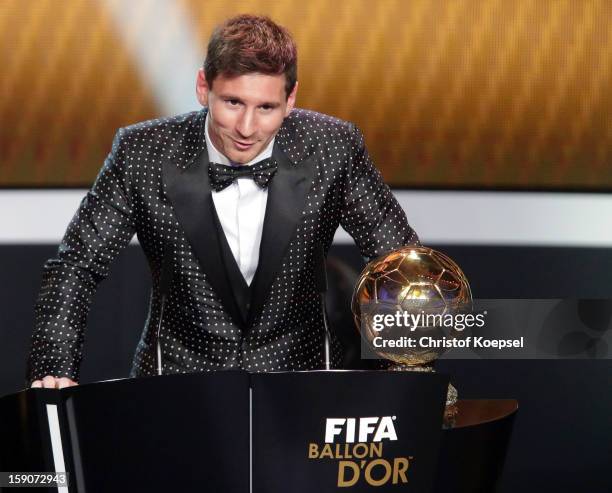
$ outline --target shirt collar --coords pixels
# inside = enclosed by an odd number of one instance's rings
[[[221,164],[228,165],[232,164],[228,158],[216,149],[209,135],[209,128],[210,108],[206,114],[205,125],[205,139],[208,153],[209,161]],[[260,161],[271,157],[276,136],[275,136],[266,147],[266,148],[250,161],[243,165],[247,166],[252,165]]]

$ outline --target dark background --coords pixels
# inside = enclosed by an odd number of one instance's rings
[[[612,359],[583,360],[447,360],[438,362],[438,370],[448,372],[463,398],[517,398],[520,405],[503,480],[503,493],[516,491],[539,492],[543,491],[603,493],[612,491],[610,468],[612,462]],[[458,246],[432,245],[455,259],[462,267],[470,280],[476,298],[612,298],[609,274],[612,270],[612,251],[608,249]],[[108,279],[101,284],[90,314],[81,383],[128,376],[132,355],[146,316],[151,277],[144,256],[138,246],[130,246],[117,260]],[[56,252],[56,246],[1,245],[0,250],[0,366],[0,396],[24,388],[26,359],[33,322],[33,308],[38,290],[42,263]],[[328,296],[330,317],[334,331],[344,340],[356,337],[348,305],[355,278],[364,264],[355,246],[340,245],[332,247],[328,260],[332,290]],[[470,461],[469,457],[457,457],[457,461]]]

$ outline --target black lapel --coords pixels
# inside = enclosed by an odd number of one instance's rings
[[[215,212],[208,175],[208,154],[205,145],[200,152],[182,169],[173,162],[164,163],[163,171],[167,194],[173,206],[176,215],[209,280],[212,287],[222,300],[223,305],[234,321],[240,327],[244,327],[244,321],[236,303],[227,273],[224,266],[215,219]]]
[[[293,164],[276,142],[273,151],[273,156],[278,164],[278,171],[270,182],[261,242],[257,272],[251,286],[252,299],[248,322],[249,327],[260,313],[273,281],[278,271],[286,250],[293,235],[300,219],[306,197],[313,185],[316,168],[314,155],[297,164]]]

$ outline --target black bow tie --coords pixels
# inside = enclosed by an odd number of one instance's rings
[[[218,192],[226,188],[238,178],[243,177],[250,177],[262,188],[266,188],[270,181],[277,170],[277,162],[272,158],[268,158],[249,166],[231,166],[210,162],[208,171],[212,187]]]

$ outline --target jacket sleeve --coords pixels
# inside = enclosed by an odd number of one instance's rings
[[[353,238],[364,257],[371,259],[405,245],[419,245],[418,236],[408,223],[405,213],[392,193],[389,187],[385,184],[379,171],[374,165],[366,149],[363,135],[359,129],[352,124],[349,140],[348,166],[344,184],[344,201],[340,224]]]
[[[69,225],[59,247],[56,258],[48,260],[44,266],[42,283],[35,309],[35,325],[27,367],[27,382],[47,376],[66,377],[78,380],[86,321],[93,295],[100,281],[107,277],[109,264],[129,242],[135,231],[130,195],[127,155],[123,142],[123,131],[119,130],[114,139],[111,151],[91,189],[84,198]]]

